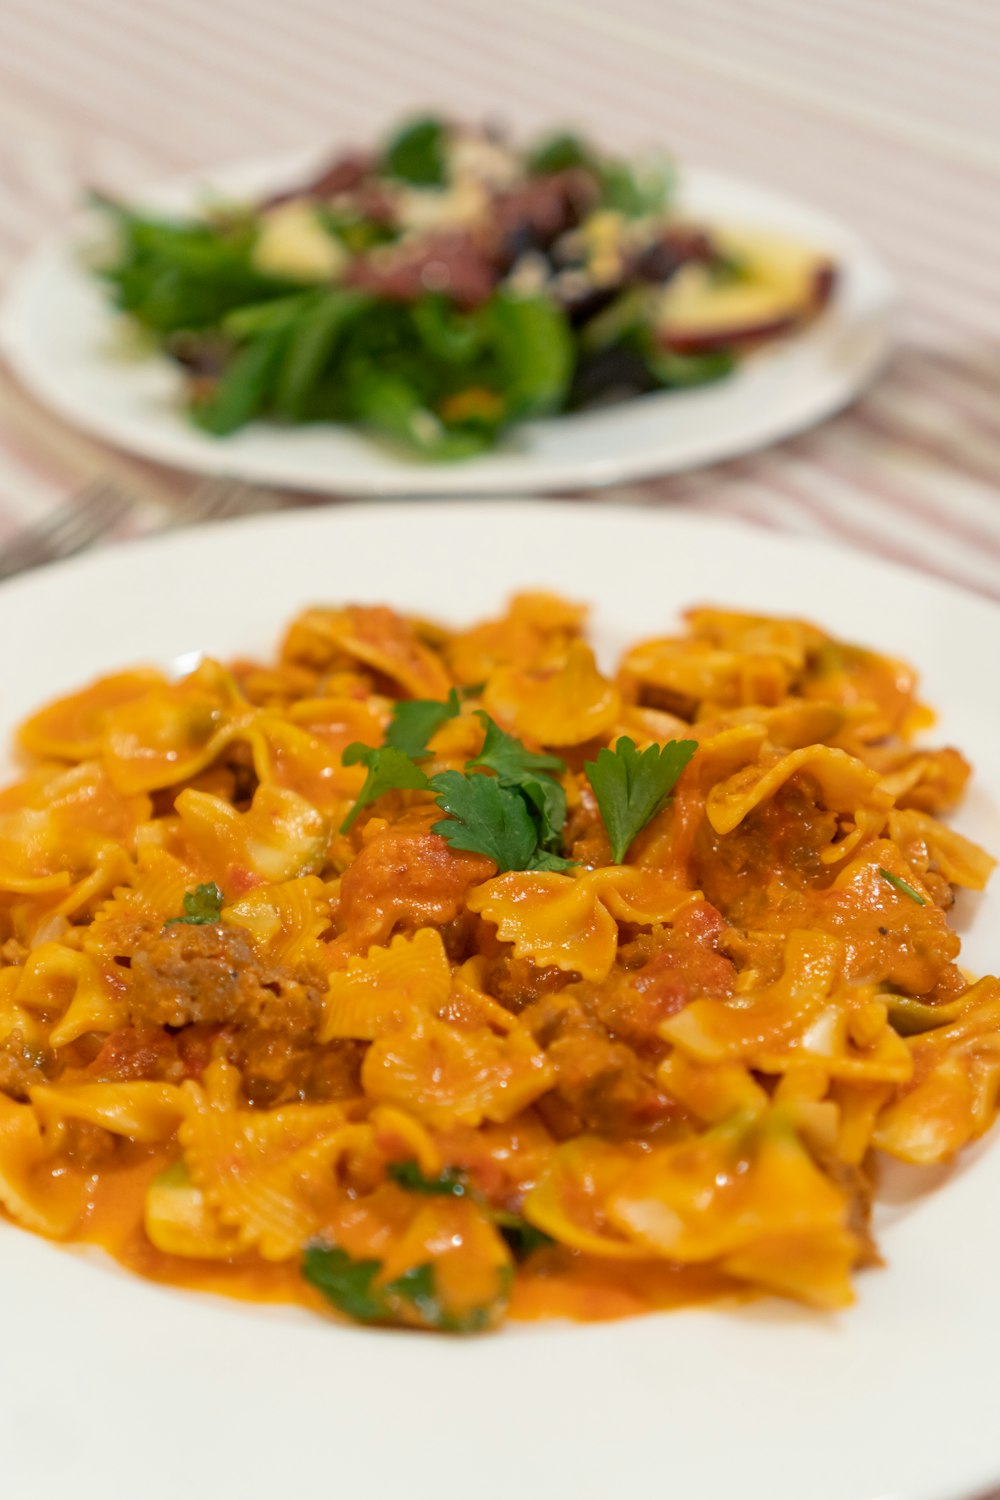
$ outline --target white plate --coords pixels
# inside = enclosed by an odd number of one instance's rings
[[[934,1191],[880,1210],[879,1233],[888,1268],[859,1276],[857,1306],[830,1317],[768,1299],[742,1309],[690,1310],[603,1325],[513,1325],[497,1336],[466,1340],[345,1328],[291,1309],[263,1309],[150,1284],[0,1223],[0,1465],[4,1493],[21,1500],[178,1500],[263,1500],[274,1495],[349,1495],[354,1500],[509,1500],[512,1495],[600,1500],[664,1495],[687,1500],[962,1500],[1000,1472],[996,1350],[1000,1315],[1000,1138],[974,1151],[954,1173],[932,1173]],[[1000,656],[1000,608],[868,558],[714,522],[548,503],[366,507],[249,520],[108,551],[0,587],[0,634],[7,642],[2,730],[49,695],[130,660],[167,661],[194,650],[222,654],[271,650],[283,621],[308,601],[383,601],[457,622],[484,616],[518,586],[549,586],[593,603],[596,642],[608,661],[632,638],[671,627],[682,604],[708,600],[811,617],[835,632],[910,658],[923,669],[925,694],[941,710],[936,735],[969,751],[978,771],[957,825],[1000,850],[1000,725],[995,684],[981,666]],[[963,908],[967,963],[983,971],[997,964],[1000,890]]]
[[[683,471],[748,452],[808,427],[851,401],[873,376],[886,356],[894,294],[890,274],[858,235],[823,213],[774,193],[712,172],[691,170],[681,181],[681,207],[704,222],[761,227],[825,248],[841,268],[841,282],[831,305],[812,327],[749,358],[723,383],[696,390],[652,394],[621,405],[527,424],[511,434],[495,452],[448,466],[400,457],[357,432],[331,424],[287,429],[261,422],[228,439],[211,438],[190,425],[180,408],[181,380],[175,365],[162,356],[128,358],[104,291],[79,262],[80,229],[44,244],[14,276],[0,314],[0,349],[27,389],[61,416],[101,438],[145,457],[187,469],[323,493],[372,494],[494,494],[596,486],[657,474]],[[184,179],[147,196],[148,205],[178,211],[196,208],[206,197],[249,198],[307,178],[318,158],[301,153]]]

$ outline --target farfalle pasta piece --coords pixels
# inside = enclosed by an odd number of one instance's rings
[[[599,672],[592,649],[581,641],[575,641],[568,647],[564,660],[551,669],[499,666],[489,678],[482,697],[485,707],[499,722],[511,726],[517,734],[545,746],[562,747],[582,744],[605,734],[614,726],[620,714],[621,702],[617,687]]]
[[[81,945],[84,952],[112,961],[129,956],[148,931],[181,914],[185,894],[206,878],[207,872],[181,860],[167,850],[153,844],[140,847],[135,869],[131,873],[132,883],[116,888],[111,897],[98,908],[91,923],[82,934]]]
[[[670,711],[692,721],[704,712],[755,704],[772,707],[783,698],[790,676],[787,666],[777,656],[748,656],[735,651],[716,648],[703,641],[654,639],[633,647],[622,660],[619,681],[625,698]]]
[[[555,873],[510,872],[472,890],[468,898],[468,907],[494,925],[501,940],[512,944],[516,957],[530,959],[539,966],[551,966],[579,974],[584,979],[603,980],[611,970],[617,950],[618,934],[616,922],[595,891],[581,879]]]
[[[438,1018],[467,1029],[488,1027],[501,1033],[509,1032],[516,1024],[516,1017],[486,991],[488,961],[484,955],[478,953],[451,972],[451,985],[447,999],[437,1007]]]
[[[319,867],[331,834],[330,822],[310,803],[296,792],[270,785],[259,786],[248,811],[241,812],[219,797],[187,788],[177,796],[175,805],[187,847],[214,872],[222,887],[252,885],[255,879],[278,882],[304,875]]]
[[[806,774],[817,784],[823,805],[832,811],[853,813],[861,804],[888,810],[892,802],[891,795],[882,789],[878,775],[856,758],[843,751],[824,745],[813,745],[791,752],[772,763],[750,765],[713,787],[706,798],[706,813],[713,828],[720,834],[730,833],[757,807],[774,795],[791,778]]]
[[[1000,1086],[1000,981],[987,977],[968,989],[961,1001],[961,1014],[950,1023],[910,1039],[908,1045],[913,1061],[912,1078],[896,1091],[878,1117],[873,1134],[874,1146],[906,1161],[925,1165],[950,1160],[964,1145],[982,1135],[994,1123]]]
[[[587,612],[585,608],[554,595],[543,593],[521,593],[513,598],[505,615],[450,635],[443,647],[448,666],[460,683],[469,684],[485,682],[498,667],[554,667],[564,660],[571,643],[579,638]]]
[[[70,1236],[78,1226],[86,1206],[86,1183],[78,1177],[67,1173],[51,1161],[37,1116],[31,1104],[15,1102],[0,1090],[0,1205],[15,1222],[37,1233],[58,1239]]]
[[[312,609],[299,616],[289,631],[283,650],[287,659],[326,667],[340,658],[359,661],[399,686],[405,695],[416,698],[445,699],[452,684],[451,678],[438,656],[420,640],[410,622],[387,607],[353,605],[339,610]]]
[[[516,1027],[500,1038],[491,1031],[464,1032],[433,1018],[422,1018],[409,1028],[382,1036],[369,1048],[362,1069],[362,1082],[367,1093],[377,1100],[401,1107],[432,1126],[447,1128],[453,1124],[478,1125],[484,1120],[502,1123],[526,1108],[550,1088],[554,1078],[553,1066],[525,1029]]]
[[[660,1025],[662,1036],[700,1063],[741,1060],[751,1064],[760,1051],[772,1054],[782,1048],[790,1037],[798,1037],[809,1019],[832,993],[842,971],[842,945],[824,933],[800,930],[789,935],[781,977],[767,989],[755,988],[752,995],[736,995],[732,1001],[698,999]]]
[[[328,947],[319,940],[330,925],[330,894],[323,882],[313,875],[257,887],[225,907],[225,922],[240,927],[248,933],[256,953],[269,965],[283,965],[293,970],[312,971],[320,975],[326,972],[330,963]]]
[[[657,1081],[667,1094],[681,1104],[699,1120],[711,1125],[720,1124],[734,1115],[759,1113],[769,1106],[770,1095],[754,1077],[749,1066],[744,1061],[728,1061],[715,1059],[709,1062],[699,1062],[678,1047],[657,1067]]]
[[[978,845],[929,815],[913,809],[893,809],[889,816],[888,831],[910,868],[925,877],[928,871],[940,874],[949,884],[977,891],[984,890],[996,866],[996,860]]]
[[[916,997],[930,993],[960,952],[960,942],[941,911],[922,888],[920,878],[904,860],[894,842],[879,840],[866,847],[838,873],[832,885],[816,902],[816,922],[840,937],[845,947],[845,974],[851,981],[884,983]],[[917,895],[917,901],[895,882],[901,881]]]
[[[551,872],[509,872],[471,891],[468,906],[496,926],[500,939],[513,944],[515,955],[543,967],[550,966],[579,974],[584,980],[605,980],[615,960],[618,944],[618,921],[647,925],[669,922],[687,905],[700,897],[698,891],[680,889],[653,870],[630,867],[610,867],[568,875]]]
[[[685,610],[684,619],[694,637],[739,653],[776,658],[782,662],[793,677],[804,671],[810,658],[828,639],[821,630],[808,622],[792,618],[779,618],[705,606]]]
[[[362,704],[342,704],[337,701],[314,700],[310,707],[307,727],[272,714],[263,714],[250,736],[255,769],[260,781],[293,791],[338,822],[360,790],[365,774],[363,766],[343,766],[341,756],[346,745],[354,741],[374,745],[381,743],[383,728],[378,719]]]
[[[281,1261],[295,1256],[327,1219],[340,1192],[336,1168],[343,1157],[371,1145],[371,1126],[349,1122],[345,1106],[338,1104],[294,1104],[275,1109],[240,1109],[234,1100],[238,1078],[219,1078],[218,1071],[206,1090],[192,1083],[184,1085],[188,1098],[186,1116],[179,1133],[185,1163],[192,1179],[222,1223],[235,1232],[239,1249],[256,1249],[265,1260]]]
[[[848,1227],[848,1205],[843,1195],[818,1167],[781,1109],[758,1116],[738,1118],[695,1139],[652,1152],[611,1189],[604,1207],[609,1220],[624,1235],[647,1251],[683,1263],[713,1262],[730,1275],[763,1284],[823,1307],[843,1306],[853,1300],[849,1273],[862,1248]]]
[[[103,857],[118,859],[122,850],[129,852],[134,848],[137,829],[150,812],[148,798],[118,793],[100,763],[87,762],[63,771],[31,789],[23,805],[0,810],[0,891],[37,895],[61,891],[64,900],[75,883],[91,874]]]
[[[862,723],[854,725],[854,732],[862,742],[873,743],[898,733],[906,738],[911,722],[920,717],[920,710],[915,698],[917,678],[911,667],[896,659],[827,637],[810,655],[809,668],[800,686],[803,696],[850,706],[861,704],[871,705],[871,712]]]
[[[86,953],[73,951],[54,941],[39,944],[28,957],[20,973],[15,993],[18,1004],[31,1010],[57,1017],[48,1038],[51,1047],[63,1047],[90,1032],[109,1033],[125,1020],[120,984],[110,984],[108,974],[96,960]]]
[[[178,1160],[158,1174],[147,1187],[143,1216],[144,1231],[151,1244],[166,1255],[203,1260],[229,1260],[240,1252],[241,1245],[238,1231],[223,1224],[191,1177],[183,1161]]]
[[[123,793],[150,792],[186,781],[211,764],[226,746],[247,733],[258,712],[241,697],[233,677],[217,663],[207,659],[188,677],[149,690],[145,695],[109,711],[103,725],[101,757],[111,780]]]
[[[551,1153],[541,1178],[524,1200],[524,1213],[529,1223],[566,1248],[600,1258],[616,1261],[635,1261],[649,1258],[650,1251],[632,1239],[622,1235],[606,1216],[606,1201],[619,1183],[635,1166],[637,1157],[626,1148],[611,1145],[594,1137],[583,1136],[559,1145]]]
[[[76,762],[97,759],[101,753],[105,724],[110,713],[126,705],[140,701],[153,690],[166,688],[167,681],[161,672],[151,669],[140,669],[103,677],[81,690],[57,699],[22,723],[18,731],[18,740],[22,747],[36,756]]]
[[[340,1037],[372,1041],[387,1032],[397,1031],[407,1020],[433,1013],[447,1004],[451,989],[451,971],[441,938],[435,929],[422,928],[410,938],[399,935],[386,947],[371,947],[365,957],[351,956],[345,969],[330,976],[319,1037],[323,1043]]]
[[[48,1136],[55,1138],[66,1121],[81,1121],[138,1142],[147,1143],[170,1139],[187,1111],[188,1101],[181,1087],[173,1084],[148,1080],[131,1080],[119,1082],[92,1082],[76,1084],[36,1085],[31,1091],[31,1102],[40,1123]]]

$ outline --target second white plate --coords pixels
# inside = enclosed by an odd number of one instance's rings
[[[652,394],[616,406],[525,424],[491,453],[452,465],[427,463],[391,452],[359,432],[332,424],[287,428],[261,422],[228,439],[211,438],[193,427],[182,412],[180,373],[165,356],[126,357],[117,322],[103,289],[81,262],[79,228],[41,246],[14,277],[0,313],[0,351],[28,390],[65,420],[128,451],[186,469],[308,491],[362,495],[495,494],[590,487],[688,470],[758,449],[809,427],[850,402],[875,374],[887,354],[894,297],[892,278],[872,250],[846,226],[816,210],[778,194],[713,172],[693,170],[681,178],[681,210],[708,223],[761,227],[826,248],[842,270],[837,293],[824,315],[809,329],[748,358],[728,381],[695,390]],[[144,204],[179,211],[194,209],[207,197],[250,198],[305,179],[317,163],[312,152],[257,161],[176,181],[144,197]]]

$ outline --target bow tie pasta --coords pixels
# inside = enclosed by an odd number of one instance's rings
[[[921,1166],[945,1162],[991,1126],[1000,1084],[1000,980],[966,976],[948,917],[956,887],[983,890],[994,861],[941,820],[958,802],[971,769],[958,751],[913,744],[927,720],[910,668],[803,623],[706,608],[689,611],[682,634],[635,643],[608,677],[584,637],[585,611],[551,595],[522,594],[502,616],[456,631],[378,607],[309,608],[292,623],[273,663],[207,661],[179,681],[152,670],[120,672],[46,706],[19,730],[27,771],[0,795],[0,1207],[15,1224],[55,1239],[95,1241],[142,1275],[252,1298],[293,1301],[360,1321],[450,1332],[490,1330],[507,1317],[613,1317],[719,1296],[768,1291],[831,1310],[851,1301],[857,1272],[879,1260],[868,1220],[879,1153]]]

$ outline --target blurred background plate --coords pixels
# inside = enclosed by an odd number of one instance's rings
[[[870,248],[844,224],[793,199],[718,173],[691,169],[680,177],[679,210],[709,224],[760,227],[828,250],[842,271],[831,307],[809,328],[748,357],[728,380],[702,389],[651,394],[614,406],[523,425],[492,453],[448,466],[403,457],[357,432],[331,424],[289,429],[261,422],[230,438],[214,439],[191,427],[180,408],[181,382],[176,368],[162,356],[129,354],[103,289],[80,260],[87,233],[79,229],[42,246],[11,281],[0,315],[0,350],[27,389],[66,421],[142,457],[204,473],[224,473],[252,482],[312,491],[371,495],[494,494],[591,487],[692,469],[756,450],[809,427],[849,403],[868,383],[887,355],[894,295],[890,274]],[[189,177],[140,197],[147,206],[184,211],[210,198],[238,199],[261,195],[308,177],[329,151],[280,156]]]

